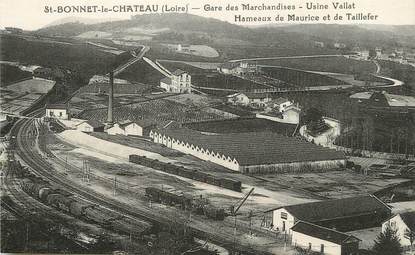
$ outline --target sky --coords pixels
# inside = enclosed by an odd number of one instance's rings
[[[274,18],[278,15],[287,18],[287,14],[320,16],[320,20],[311,23],[366,24],[409,25],[415,25],[415,0],[372,0],[338,1],[341,4],[346,3],[355,5],[355,9],[341,10],[334,10],[333,5],[337,1],[321,0],[310,1],[302,0],[264,0],[260,1],[256,0],[206,0],[161,0],[0,0],[0,28],[8,26],[14,26],[29,30],[35,30],[62,18],[75,16],[91,18],[129,19],[133,15],[142,13],[122,13],[118,12],[98,13],[45,13],[45,7],[51,6],[55,11],[60,6],[80,6],[91,5],[103,6],[107,8],[113,8],[113,6],[138,5],[159,5],[159,11],[164,4],[171,8],[177,6],[188,6],[188,13],[214,18],[241,25],[260,25],[272,23],[277,23]],[[294,6],[296,10],[266,11],[225,11],[228,4],[241,8],[241,4],[245,4],[249,3],[253,5],[270,4],[277,5],[277,4]],[[333,17],[336,12],[345,17],[345,13],[371,13],[379,17],[375,20],[367,21],[333,20]],[[262,16],[269,16],[272,18],[271,22],[267,21],[259,22],[245,22],[235,21],[235,15],[240,15],[244,17]],[[323,5],[327,4],[330,9],[307,10],[306,3],[311,3]],[[213,7],[206,10],[203,8],[208,4],[211,6],[221,6],[222,10],[212,11]],[[321,19],[328,14],[332,16],[330,20],[323,20]],[[280,21],[280,23],[309,23],[311,22],[288,22]]]

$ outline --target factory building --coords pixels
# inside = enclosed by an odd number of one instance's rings
[[[372,195],[366,195],[364,196],[352,197],[348,198],[327,200],[280,207],[267,211],[272,213],[272,225],[274,230],[290,234],[292,234],[291,228],[299,221],[304,221],[313,223],[321,226],[343,231],[351,231],[359,229],[380,226],[384,220],[391,216],[391,208],[376,197]]]
[[[203,160],[210,161],[226,168],[244,173],[262,173],[295,171],[299,169],[307,170],[324,169],[335,169],[345,165],[345,157],[344,153],[315,145],[292,137],[288,137],[278,134],[270,132],[233,133],[221,134],[208,134],[201,132],[184,128],[178,129],[158,129],[150,131],[150,136],[155,143],[159,143],[168,147],[199,158]]]
[[[106,132],[110,135],[119,135],[117,134],[129,136],[127,135],[134,136],[149,136],[151,129],[155,128],[156,125],[154,123],[145,121],[144,120],[132,121],[127,120],[127,121],[116,123],[111,127],[106,130]]]

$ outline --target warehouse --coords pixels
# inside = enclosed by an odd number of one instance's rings
[[[155,129],[150,132],[150,136],[155,143],[163,144],[168,147],[220,165],[230,169],[244,173],[259,173],[282,172],[295,171],[299,169],[306,170],[338,168],[345,165],[345,157],[344,153],[322,147],[294,138],[270,132],[231,133],[223,134],[209,134],[184,128],[178,129]]]
[[[293,234],[292,237],[292,245],[295,247],[300,247],[309,251],[318,252],[322,254],[333,255],[348,255],[357,254],[359,249],[359,243],[361,240],[351,235],[346,234],[335,230],[323,227],[307,222],[299,221],[292,229]]]
[[[291,234],[291,229],[299,220],[313,223],[322,226],[332,228],[342,231],[350,231],[364,228],[368,228],[381,225],[383,221],[391,215],[391,208],[376,197],[372,195],[361,196],[339,199],[334,199],[316,202],[306,203],[288,206],[280,207],[267,211],[272,213],[272,223],[274,230]]]

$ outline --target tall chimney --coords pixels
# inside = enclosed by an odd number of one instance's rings
[[[113,100],[114,78],[114,74],[112,70],[109,74],[109,93],[108,108],[108,112],[107,123],[110,125],[114,124],[113,123]]]

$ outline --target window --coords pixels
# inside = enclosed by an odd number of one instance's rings
[[[311,250],[312,246],[312,245],[313,244],[309,243],[308,249]]]
[[[283,219],[287,219],[288,216],[287,213],[283,212],[281,212],[281,218]]]
[[[59,112],[59,116],[62,117],[63,116],[62,112]]]
[[[324,252],[324,244],[321,244],[320,252],[323,254]]]

